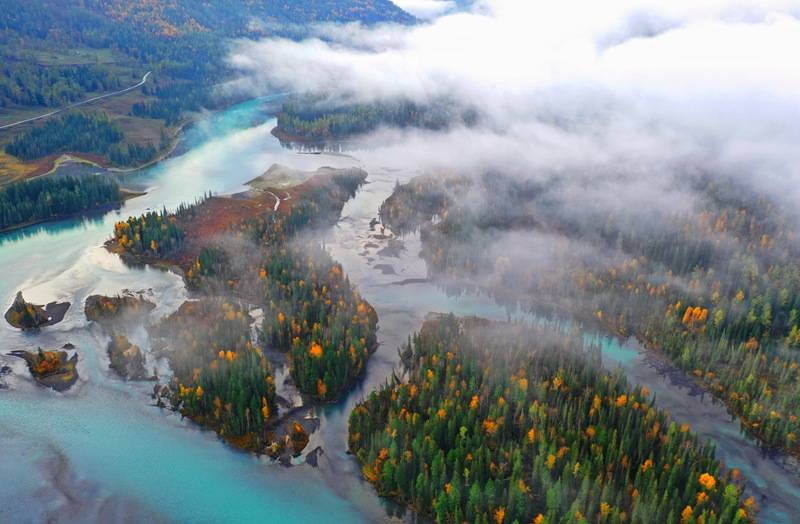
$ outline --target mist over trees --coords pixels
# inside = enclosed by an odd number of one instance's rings
[[[397,187],[381,209],[382,219],[398,233],[421,227],[422,253],[430,276],[455,293],[466,288],[490,293],[503,303],[516,304],[543,315],[577,319],[590,326],[624,337],[635,336],[651,349],[662,352],[727,405],[728,409],[742,420],[742,430],[757,437],[765,447],[797,453],[800,409],[798,334],[800,317],[800,288],[795,260],[800,249],[789,212],[766,197],[748,194],[709,180],[695,180],[696,207],[686,212],[667,213],[659,222],[642,222],[608,212],[603,206],[574,207],[562,201],[557,184],[549,186],[525,182],[493,172],[477,179],[428,176]]]
[[[318,96],[297,97],[283,104],[278,114],[277,129],[282,133],[304,140],[332,140],[346,138],[370,132],[384,126],[400,128],[417,128],[433,130],[443,130],[456,125],[473,124],[477,117],[475,113],[459,107],[451,101],[443,99],[427,104],[421,105],[409,100],[384,101],[377,103],[359,104],[335,103]]]
[[[290,361],[291,377],[298,390],[312,401],[327,402],[341,399],[363,372],[376,346],[377,314],[361,296],[340,267],[312,237],[302,237],[337,222],[344,203],[351,198],[367,176],[361,169],[325,170],[291,189],[293,197],[285,208],[275,212],[269,192],[248,197],[226,198],[209,196],[191,205],[182,205],[174,212],[151,212],[116,223],[109,248],[130,262],[176,265],[182,269],[185,283],[199,299],[185,302],[179,310],[152,328],[150,333],[175,372],[170,400],[172,407],[199,423],[211,428],[230,443],[244,449],[279,455],[283,445],[277,427],[285,420],[278,416],[273,370],[265,348],[285,353]],[[251,304],[263,310],[263,320],[254,327],[255,319],[250,314]],[[302,433],[292,424],[289,433],[300,443]]]

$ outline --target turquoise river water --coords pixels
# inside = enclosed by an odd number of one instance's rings
[[[379,254],[387,241],[370,230],[369,223],[396,183],[416,174],[411,166],[383,166],[374,151],[353,156],[301,154],[283,149],[269,133],[275,122],[267,109],[272,99],[262,97],[207,116],[183,133],[181,154],[124,179],[126,184],[147,189],[147,195],[128,201],[121,210],[92,218],[78,218],[36,226],[0,236],[0,305],[5,309],[20,289],[31,302],[70,301],[72,305],[63,322],[34,334],[23,334],[4,323],[0,326],[0,364],[13,367],[6,390],[0,390],[0,522],[373,522],[412,517],[378,499],[360,478],[354,461],[346,453],[347,416],[353,405],[385,380],[398,362],[396,349],[420,325],[427,311],[435,311],[507,319],[508,312],[483,295],[450,296],[425,281],[402,285],[404,279],[424,279],[427,270],[419,256],[419,237],[412,235],[403,239],[405,249],[393,257]],[[125,383],[110,374],[105,353],[106,335],[86,321],[81,306],[89,294],[114,294],[124,289],[147,290],[158,305],[154,317],[170,314],[188,296],[179,276],[148,268],[130,269],[101,247],[118,219],[150,209],[171,208],[209,192],[232,193],[276,163],[300,169],[362,165],[369,173],[368,182],[345,207],[341,221],[324,236],[325,245],[380,314],[380,348],[371,359],[364,378],[345,401],[316,409],[322,425],[307,449],[322,446],[324,452],[317,469],[303,463],[288,469],[225,447],[213,434],[199,430],[173,413],[151,406],[150,384]],[[674,418],[716,444],[718,456],[729,466],[741,468],[762,507],[762,522],[793,522],[792,508],[800,508],[800,476],[783,459],[765,456],[740,431],[721,406],[675,382],[633,345],[622,345],[612,339],[598,336],[607,366],[621,366],[631,381],[647,385]],[[68,341],[78,348],[80,381],[70,392],[58,393],[34,385],[22,361],[6,355],[14,349],[59,348]],[[147,351],[149,345],[142,329],[133,340]]]

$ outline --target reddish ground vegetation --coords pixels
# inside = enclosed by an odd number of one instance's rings
[[[192,220],[179,224],[186,232],[186,242],[179,252],[169,257],[169,261],[185,269],[194,263],[202,250],[211,241],[219,236],[232,230],[240,223],[262,217],[274,212],[276,194],[281,200],[277,213],[288,214],[295,204],[302,201],[308,193],[329,183],[334,172],[318,174],[295,186],[281,189],[274,188],[261,191],[256,190],[232,197],[211,197],[201,204]]]

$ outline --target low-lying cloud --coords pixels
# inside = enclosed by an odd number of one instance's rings
[[[319,26],[311,37],[299,42],[279,38],[237,42],[229,61],[242,74],[231,87],[259,94],[276,89],[323,93],[338,101],[366,102],[403,97],[423,104],[446,97],[479,112],[481,125],[438,133],[385,130],[367,139],[372,155],[418,162],[411,168],[477,171],[498,168],[531,176],[571,176],[574,199],[579,189],[622,206],[636,203],[663,207],[680,206],[692,197],[675,179],[693,173],[719,173],[787,201],[800,197],[800,155],[796,146],[800,135],[800,62],[792,56],[800,46],[800,2],[765,1],[756,6],[737,1],[609,2],[596,4],[574,1],[549,3],[520,0],[485,0],[476,2],[471,11],[448,13],[412,27]]]

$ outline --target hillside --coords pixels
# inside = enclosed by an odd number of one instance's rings
[[[112,93],[136,84],[148,70],[153,72],[143,87],[81,107],[79,111],[107,115],[123,134],[121,146],[126,149],[167,149],[189,113],[223,106],[233,101],[211,95],[212,87],[226,79],[229,73],[224,60],[228,38],[257,37],[274,34],[298,39],[307,34],[307,25],[318,22],[413,23],[415,19],[387,0],[314,0],[306,2],[258,2],[251,0],[222,0],[208,1],[171,0],[164,2],[149,0],[77,0],[65,11],[62,2],[54,0],[6,0],[0,14],[0,185],[20,178],[49,171],[55,158],[51,155],[23,161],[4,148],[18,136],[44,124],[43,120],[2,128],[6,126],[91,97]],[[122,165],[107,157],[109,164]],[[57,154],[76,151],[58,150]]]
[[[388,0],[315,0],[300,2],[289,2],[242,0],[225,0],[194,2],[186,0],[172,0],[165,2],[150,0],[90,0],[86,2],[88,8],[111,18],[151,32],[171,36],[199,31],[207,31],[229,35],[239,35],[264,32],[268,23],[289,24],[304,24],[312,22],[361,22],[369,24],[383,22],[409,23],[413,21],[411,17]]]

